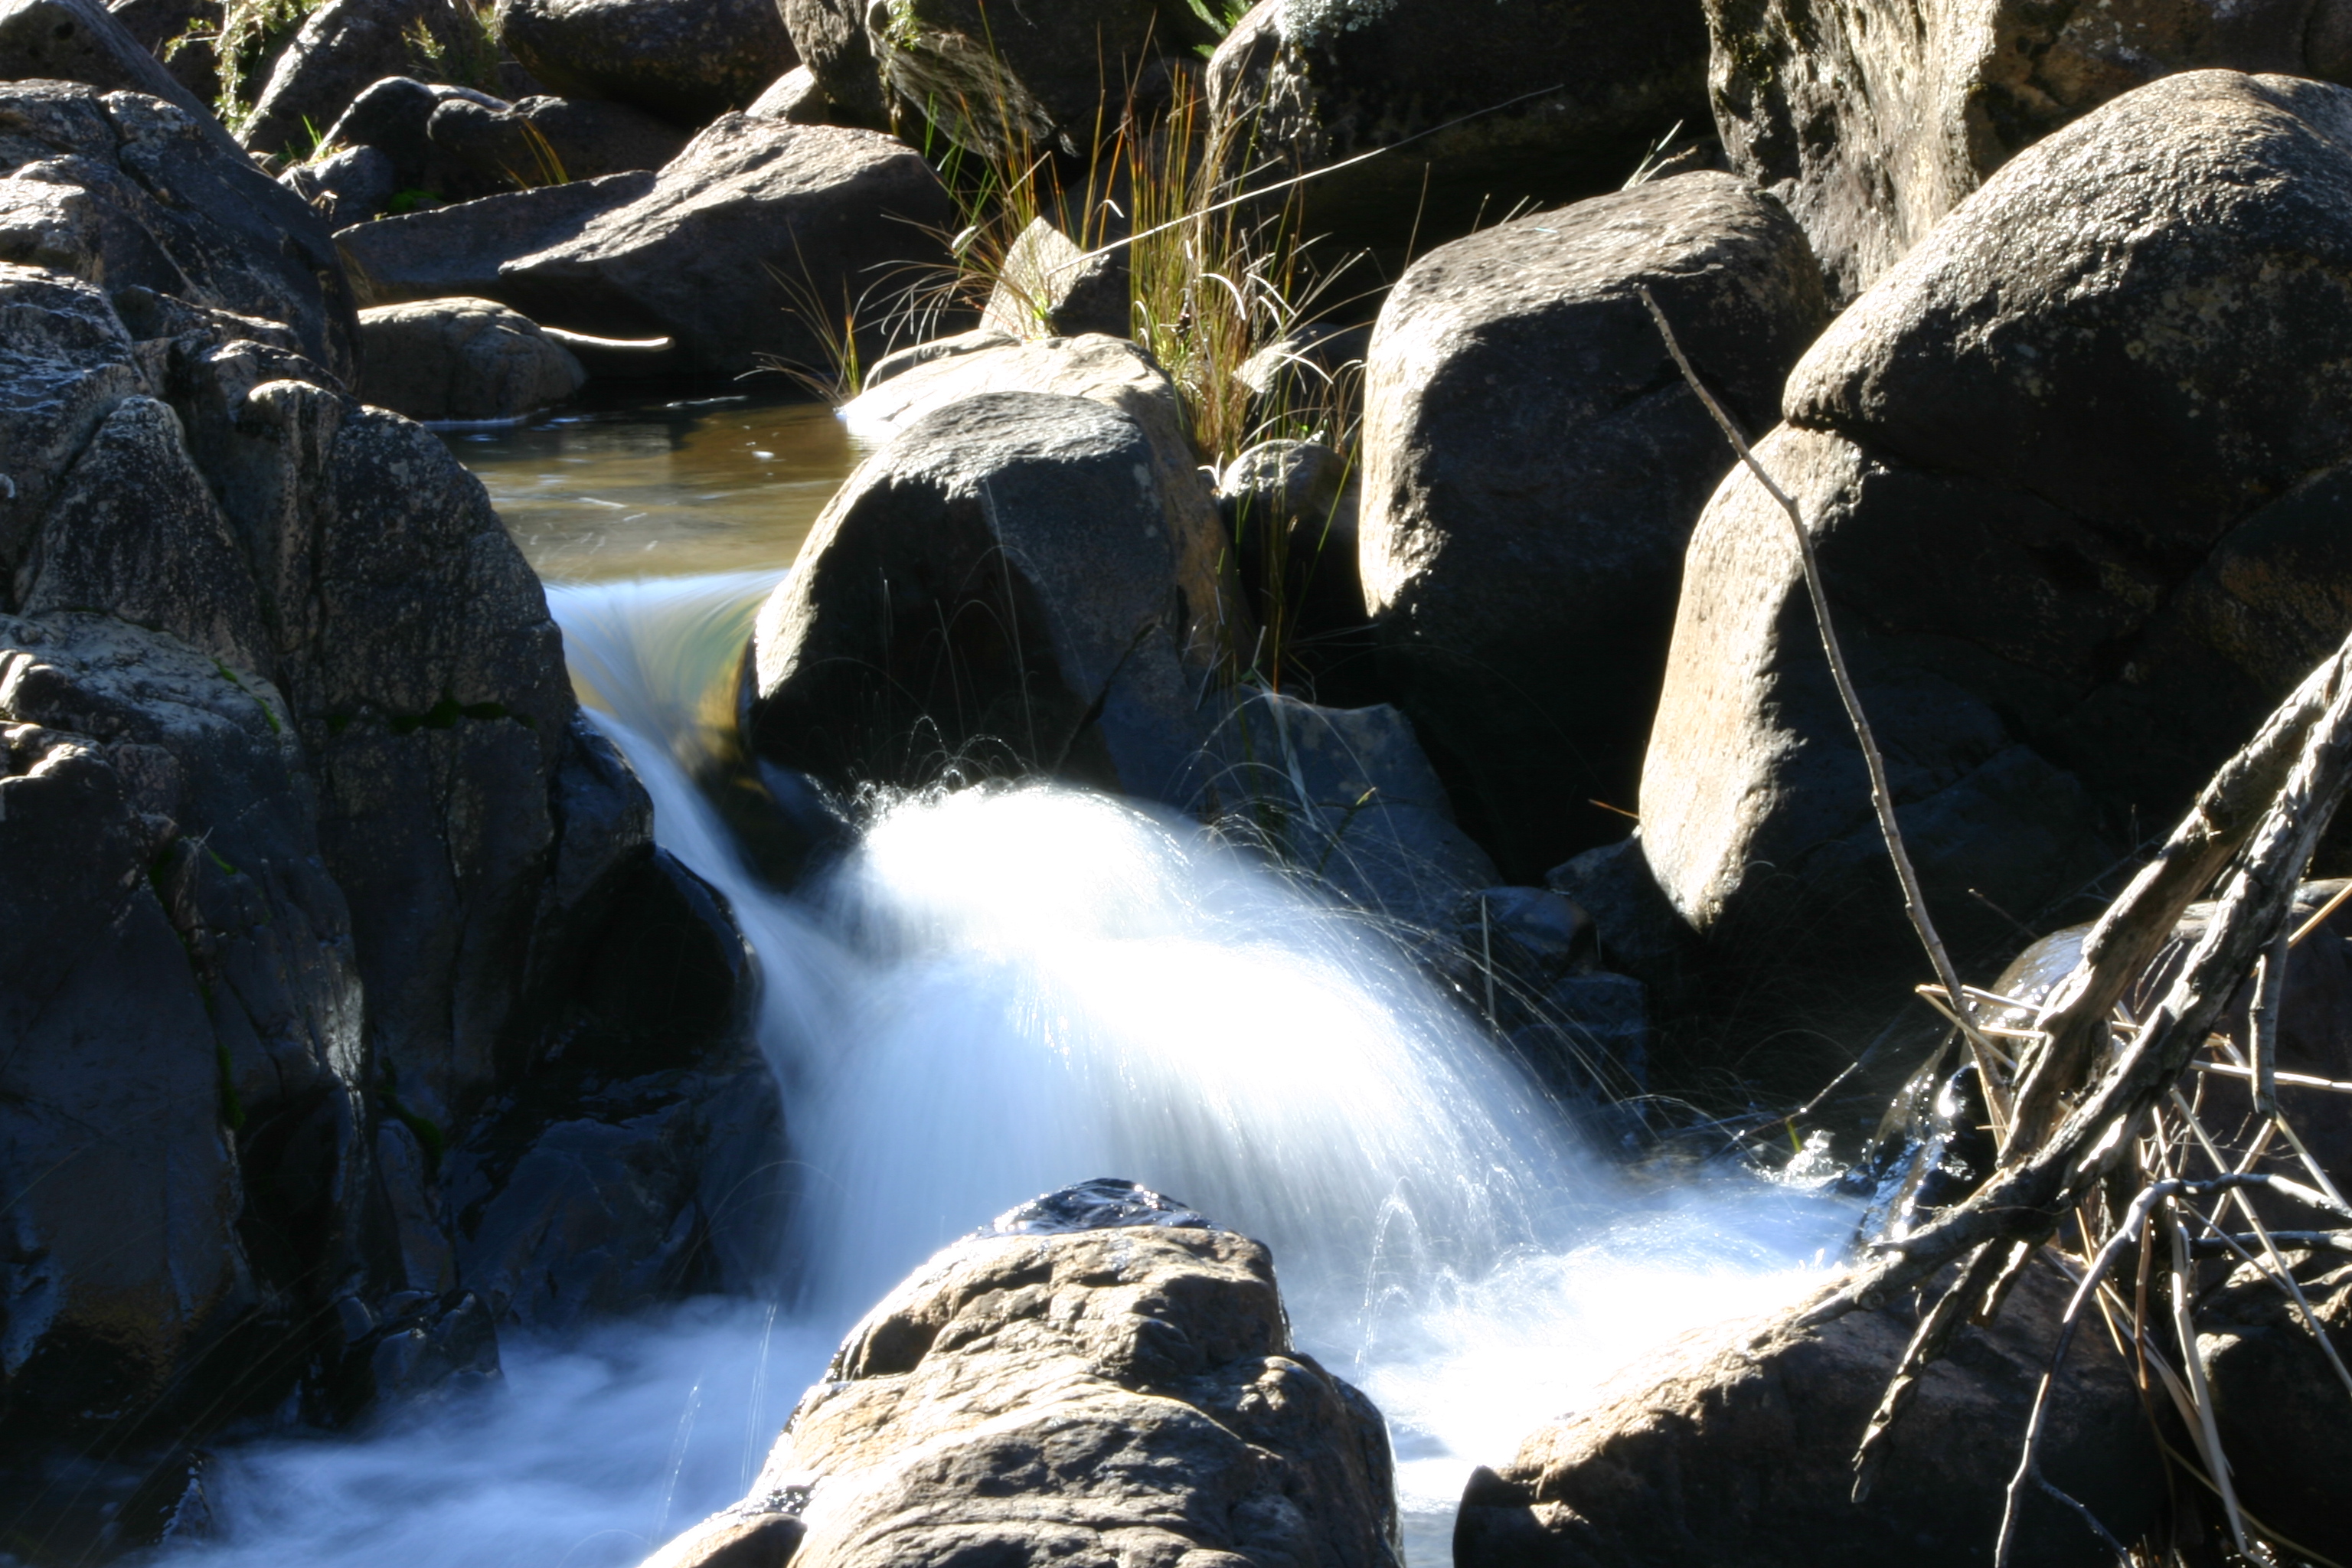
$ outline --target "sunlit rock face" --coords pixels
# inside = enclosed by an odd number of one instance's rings
[[[749,1498],[677,1541],[651,1561],[664,1568],[707,1567],[798,1540],[793,1563],[831,1567],[956,1562],[979,1552],[1010,1562],[1381,1565],[1402,1563],[1386,1430],[1369,1401],[1293,1347],[1267,1249],[1132,1184],[1099,1180],[1024,1205],[934,1258],[853,1329],[823,1381],[805,1396]]]

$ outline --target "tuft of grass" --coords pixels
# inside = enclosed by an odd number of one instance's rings
[[[251,120],[257,94],[276,57],[321,0],[226,0],[216,29],[194,25],[165,47],[166,60],[199,42],[214,47],[219,90],[215,111],[232,134],[240,133]]]
[[[499,75],[502,53],[491,6],[470,0],[451,0],[457,25],[446,39],[420,18],[404,34],[417,68],[427,81],[470,88],[495,94],[499,85]]]

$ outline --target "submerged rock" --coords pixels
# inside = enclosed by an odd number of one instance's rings
[[[1788,371],[1829,320],[1821,278],[1801,235],[1780,206],[1729,175],[1699,172],[1507,223],[1434,250],[1407,271],[1382,309],[1368,358],[1360,549],[1365,600],[1378,632],[1384,675],[1453,783],[1470,827],[1514,879],[1531,879],[1575,851],[1622,833],[1663,672],[1685,550],[1702,509],[1737,457],[1676,369],[1639,292],[1650,289],[1703,380],[1748,429],[1771,423]]]
[[[1554,204],[1619,188],[1663,137],[1706,123],[1707,32],[1697,0],[1641,9],[1564,0],[1525,0],[1466,11],[1454,0],[1262,0],[1230,30],[1208,67],[1208,91],[1217,122],[1258,188],[1282,176],[1317,175],[1301,187],[1303,235],[1329,235],[1343,252],[1366,245],[1402,256],[1407,242],[1452,239],[1529,201]]]
[[[738,719],[748,749],[844,790],[866,783],[919,785],[948,773],[1055,772],[1148,798],[1182,798],[1208,728],[1202,698],[1221,654],[1216,553],[1156,477],[1157,452],[1144,426],[1093,398],[995,391],[955,400],[918,419],[854,473],[816,523],[795,570],[763,606],[741,671]]]
[[[750,103],[771,82],[799,62],[775,0],[499,0],[496,12],[499,38],[539,81],[559,95],[627,103],[691,128]]]
[[[2116,100],[2016,157],[1833,325],[1790,377],[1783,426],[1757,453],[1804,510],[1864,705],[1890,761],[1894,797],[1944,938],[1965,970],[1988,971],[2014,951],[2021,929],[2046,929],[2151,826],[2175,820],[2207,778],[2352,624],[2352,570],[2336,519],[2352,449],[2352,91],[2312,82],[2204,71],[2172,77]],[[1735,471],[1707,506],[1687,553],[1675,638],[1642,777],[1640,852],[1707,971],[1704,1033],[1787,1041],[1788,1086],[1811,1093],[1896,1016],[1924,1018],[1906,994],[1922,973],[1869,804],[1862,760],[1830,681],[1785,515],[1748,474]],[[1844,1043],[1807,1055],[1788,1028],[1797,1022]]]
[[[360,395],[369,401],[419,420],[490,421],[514,418],[572,395],[587,379],[576,358],[528,319],[487,300],[455,299],[374,308],[360,315],[369,367]]]
[[[2165,75],[2208,67],[2352,81],[2352,16],[2337,5],[2273,0],[2222,5],[2158,0],[2109,0],[2097,6],[2037,5],[2032,0],[1978,0],[1927,10],[1875,0],[1706,0],[1715,42],[1709,75],[1717,125],[1735,168],[1782,198],[1812,241],[1842,300],[1865,289],[2012,155],[2103,103]]]
[[[1267,1249],[1129,1183],[1097,1182],[1021,1208],[934,1258],[853,1329],[824,1376],[803,1398],[748,1498],[667,1544],[646,1568],[792,1563],[806,1565],[1138,1562],[1282,1568],[1313,1562],[1390,1568],[1402,1563],[1390,1453],[1382,1419],[1364,1397],[1293,1346]],[[1033,1210],[1082,1211],[1041,1227]]]
[[[1866,1501],[1853,1502],[1853,1452],[1916,1324],[1907,1303],[1847,1316],[1817,1330],[1795,1326],[1793,1311],[1692,1334],[1628,1372],[1588,1408],[1532,1433],[1507,1466],[1474,1472],[1456,1519],[1454,1561],[1462,1568],[1695,1568],[1733,1562],[1762,1568],[1877,1568],[1893,1560],[1931,1568],[1975,1568],[1990,1559],[2033,1397],[2070,1289],[2053,1268],[2039,1263],[2027,1270],[1992,1328],[1962,1327],[1946,1358],[1929,1369],[1897,1426]],[[2078,1333],[2052,1397],[2042,1461],[2046,1476],[2126,1542],[2154,1526],[2166,1502],[2162,1468],[2131,1370],[2095,1325]],[[2038,1494],[2025,1503],[2017,1561],[2088,1568],[2113,1561],[2097,1537],[2061,1506]]]

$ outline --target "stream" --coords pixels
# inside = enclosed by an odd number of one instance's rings
[[[664,1539],[742,1493],[795,1401],[856,1317],[932,1249],[1040,1192],[1098,1175],[1138,1180],[1271,1245],[1300,1346],[1364,1389],[1390,1420],[1413,1568],[1449,1563],[1452,1506],[1471,1467],[1506,1462],[1522,1436],[1676,1333],[1791,1300],[1829,1267],[1855,1217],[1846,1204],[1733,1170],[1639,1176],[1592,1152],[1458,1008],[1368,925],[1177,818],[1066,788],[1034,785],[904,800],[881,813],[841,867],[792,899],[756,879],[686,772],[717,722],[750,620],[858,452],[826,409],[749,397],[570,415],[502,430],[447,433],[546,580],[582,696],[652,793],[661,844],[727,894],[764,972],[761,1042],[782,1085],[801,1200],[778,1244],[790,1284],[777,1301],[703,1300],[563,1340],[503,1335],[504,1388],[469,1400],[382,1415],[362,1433],[256,1441],[216,1456],[214,1540],[165,1552],[169,1563],[372,1568],[627,1568]]]

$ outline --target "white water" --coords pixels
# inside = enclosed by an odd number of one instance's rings
[[[1844,1207],[1730,1173],[1672,1184],[1634,1180],[1580,1149],[1559,1120],[1375,933],[1176,822],[1071,791],[1028,788],[905,803],[881,816],[846,863],[806,900],[781,900],[757,884],[678,764],[762,580],[730,577],[550,589],[577,671],[655,798],[661,841],[727,893],[766,971],[761,1037],[783,1084],[803,1194],[788,1239],[797,1288],[782,1305],[702,1302],[562,1346],[509,1339],[505,1395],[406,1420],[359,1440],[270,1442],[226,1457],[215,1497],[226,1540],[172,1560],[386,1568],[616,1568],[741,1490],[800,1390],[861,1310],[935,1247],[1036,1193],[1097,1175],[1137,1179],[1272,1245],[1301,1344],[1364,1388],[1390,1417],[1415,1566],[1445,1563],[1451,1503],[1471,1465],[1506,1461],[1519,1437],[1649,1349],[1689,1327],[1763,1310],[1802,1290],[1853,1222]]]

